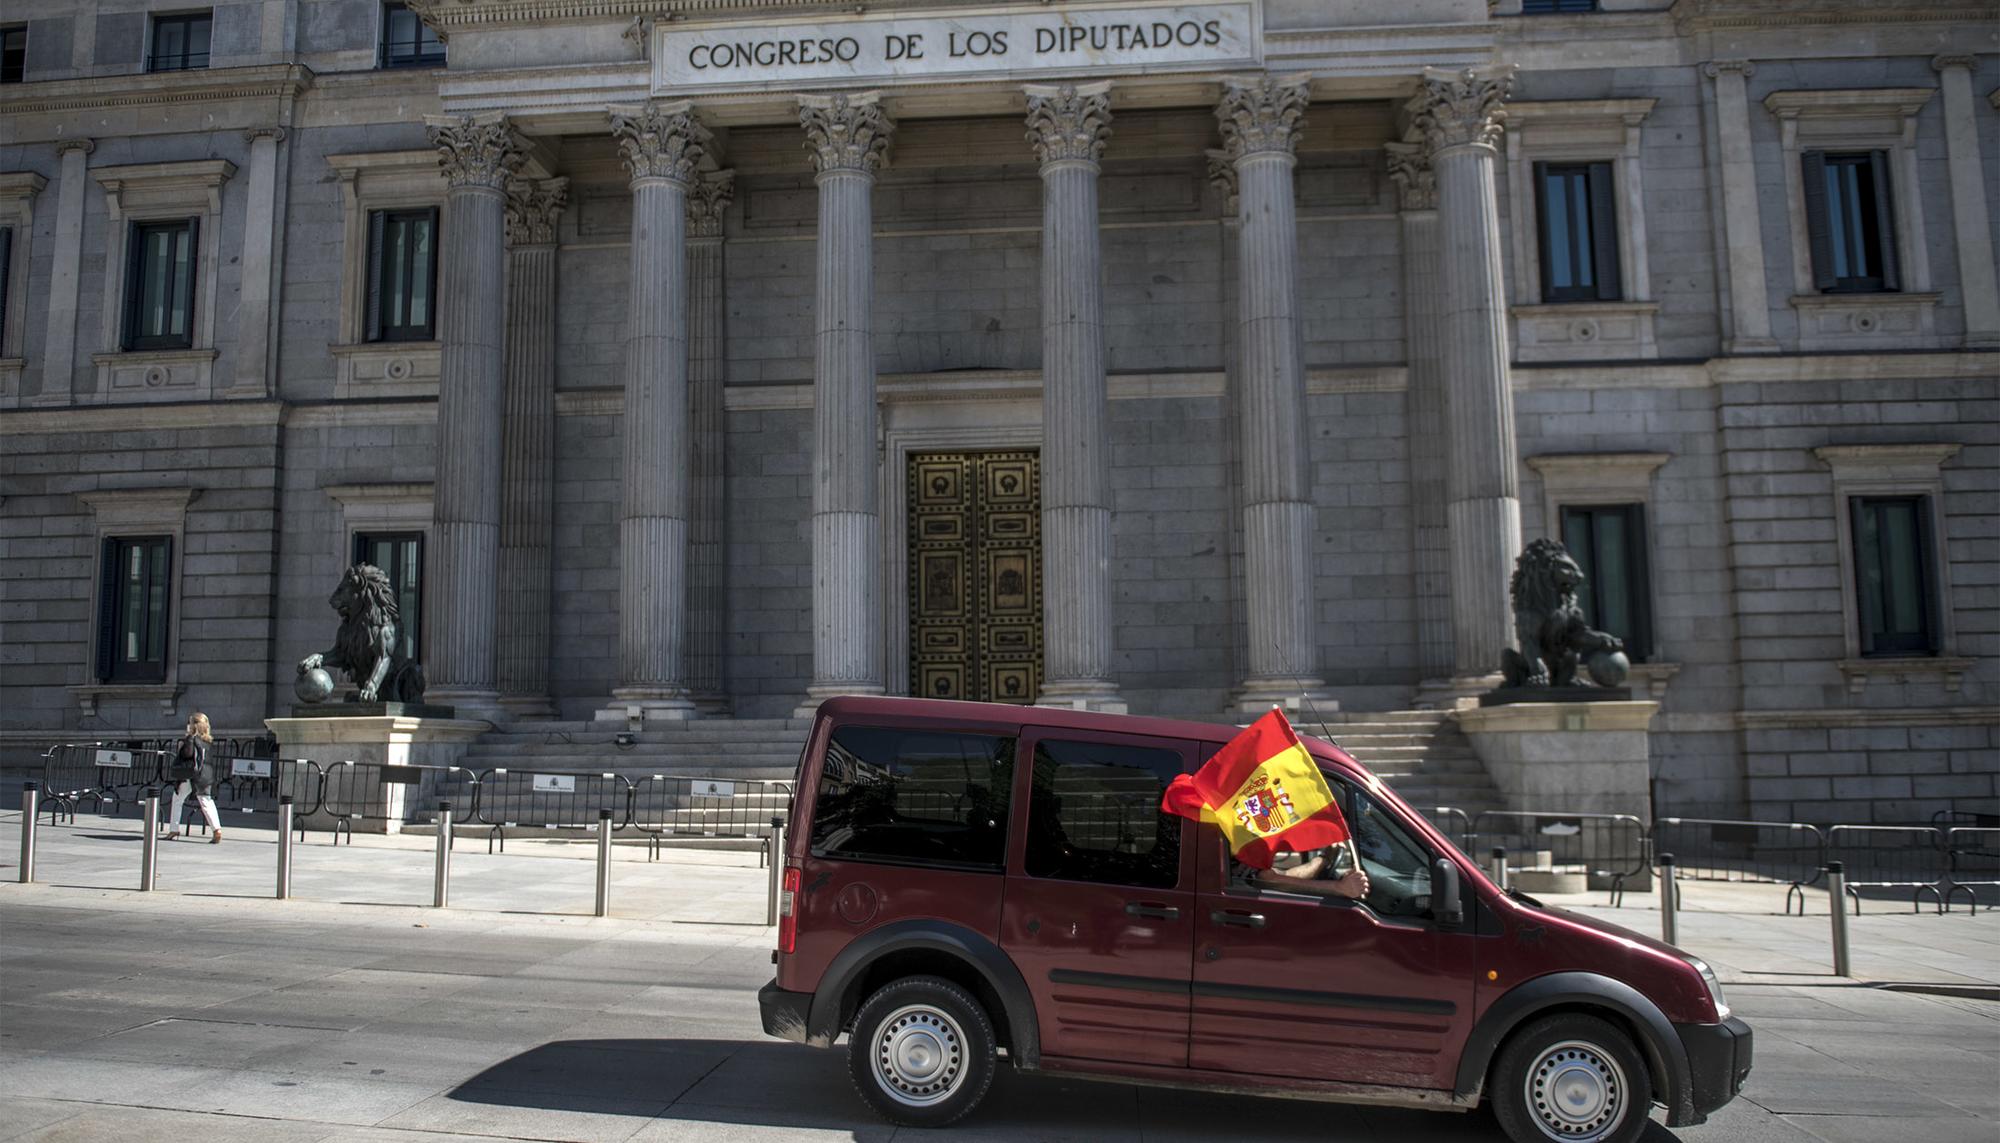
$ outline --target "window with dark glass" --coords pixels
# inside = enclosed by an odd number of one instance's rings
[[[1861,650],[1864,656],[1932,655],[1938,652],[1935,585],[1929,497],[1922,496],[1851,497],[1852,533],[1857,589],[1857,612]]]
[[[130,262],[126,287],[126,313],[124,347],[129,350],[187,348],[192,345],[196,220],[188,219],[165,222],[133,223],[130,241]]]
[[[1033,763],[1025,869],[1029,876],[1153,888],[1172,888],[1179,882],[1181,818],[1159,810],[1165,787],[1183,770],[1182,755],[1174,750],[1077,741],[1045,740],[1036,744]]]
[[[1523,0],[1521,10],[1523,14],[1540,14],[1592,12],[1597,10],[1597,0]]]
[[[1808,152],[1803,155],[1803,186],[1815,287],[1822,292],[1879,292],[1900,290],[1888,157],[1884,150],[1849,153]]]
[[[27,29],[25,25],[0,27],[0,83],[19,83],[24,81],[27,38]]]
[[[8,347],[5,343],[5,317],[9,300],[9,294],[12,266],[13,227],[0,227],[0,357],[6,356]]]
[[[435,334],[436,243],[438,212],[435,207],[422,209],[373,211],[369,216],[369,258],[368,341],[431,340]]]
[[[1578,590],[1578,601],[1590,626],[1623,639],[1628,657],[1633,662],[1646,662],[1653,640],[1644,509],[1640,504],[1567,506],[1561,509],[1563,543],[1584,573],[1585,581]]]
[[[147,70],[154,72],[200,69],[209,67],[212,16],[209,11],[194,13],[156,15],[153,20],[150,54],[147,63]]]
[[[383,6],[380,65],[385,68],[442,66],[446,58],[445,46],[433,29],[426,25],[405,3],[390,3]]]
[[[1622,297],[1615,204],[1615,182],[1609,162],[1573,163],[1535,163],[1543,302],[1618,300]]]
[[[1433,854],[1426,844],[1410,833],[1376,797],[1341,778],[1329,779],[1342,803],[1353,839],[1353,854],[1370,881],[1365,903],[1380,915],[1394,917],[1422,918],[1430,916]],[[1344,862],[1336,862],[1336,869],[1343,869]]]
[[[100,681],[141,683],[165,681],[171,593],[172,538],[168,536],[108,537],[102,541],[96,675]]]
[[[388,533],[357,533],[354,537],[352,562],[369,564],[382,570],[388,579],[398,610],[397,652],[413,660],[421,660],[422,611],[421,604],[423,537],[420,532],[392,532]]]
[[[834,731],[823,761],[810,845],[815,856],[845,860],[902,863],[999,873],[1004,866],[1015,740],[1009,737],[847,725]]]

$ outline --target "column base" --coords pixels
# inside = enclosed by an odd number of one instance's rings
[[[696,705],[684,687],[641,686],[616,688],[611,694],[609,706],[593,712],[593,721],[640,723],[655,721],[684,721],[698,717]]]
[[[511,721],[512,715],[497,691],[489,690],[434,686],[425,690],[424,703],[428,705],[451,706],[459,719],[481,719],[497,725]]]
[[[694,693],[692,698],[699,716],[704,717],[730,717],[733,711],[732,701],[725,693],[704,691]]]
[[[813,718],[821,704],[830,699],[846,695],[881,697],[887,692],[881,684],[843,683],[816,683],[809,685],[805,699],[793,711],[792,718]]]
[[[1036,707],[1067,709],[1126,715],[1130,708],[1113,683],[1100,680],[1081,680],[1045,684],[1034,703]]]
[[[1340,709],[1340,703],[1326,690],[1322,679],[1286,676],[1246,679],[1232,695],[1224,710],[1226,714],[1257,717],[1275,706],[1285,710],[1288,719],[1295,720],[1334,713]]]
[[[1414,709],[1454,710],[1476,707],[1478,696],[1499,686],[1503,676],[1497,671],[1488,674],[1455,676],[1427,679],[1418,684],[1413,697]]]
[[[1729,355],[1774,354],[1780,352],[1780,347],[1774,338],[1735,338],[1724,340],[1724,352]]]
[[[559,712],[552,700],[547,695],[503,694],[499,702],[514,720],[553,720]]]

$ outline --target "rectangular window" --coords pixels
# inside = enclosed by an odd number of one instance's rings
[[[1035,744],[1025,869],[1029,876],[1150,888],[1173,888],[1179,883],[1181,818],[1160,811],[1164,788],[1184,769],[1181,754],[1175,750],[1077,741],[1045,741]]]
[[[1930,503],[1926,496],[1851,497],[1852,527],[1861,651],[1864,656],[1936,655],[1937,651],[1936,593],[1932,555]]]
[[[130,262],[126,287],[126,316],[124,346],[127,350],[189,348],[192,344],[196,219],[133,224],[130,242]]]
[[[383,6],[380,66],[385,68],[442,66],[446,62],[445,46],[433,29],[423,23],[407,5],[402,3],[388,3]]]
[[[1823,292],[1882,292],[1900,290],[1888,155],[1880,150],[1851,153],[1807,152],[1802,156],[1804,194],[1815,287]]]
[[[27,38],[27,29],[24,24],[0,28],[0,84],[24,82]]]
[[[172,538],[167,536],[109,537],[103,540],[99,608],[97,677],[106,682],[163,682],[166,676],[171,580]]]
[[[1645,662],[1653,645],[1644,507],[1639,504],[1616,505],[1566,506],[1562,508],[1563,543],[1586,576],[1577,596],[1588,625],[1623,639],[1630,661]]]
[[[889,863],[919,863],[929,866],[1000,873],[1004,866],[1015,740],[1009,737],[845,725],[834,732],[824,759],[811,838],[812,853],[824,858]]]
[[[1597,11],[1597,0],[1522,0],[1522,14],[1583,13]]]
[[[353,562],[370,564],[382,570],[387,577],[398,608],[396,651],[409,659],[421,661],[422,612],[421,608],[423,537],[421,532],[397,532],[393,533],[356,533],[353,546]]]
[[[436,207],[410,210],[376,211],[369,213],[368,341],[431,340],[435,335],[435,287],[437,263],[436,242],[438,215]]]
[[[1609,161],[1571,164],[1535,163],[1542,280],[1543,302],[1617,300],[1622,297],[1615,202],[1615,181]]]
[[[8,348],[5,342],[5,320],[9,298],[9,288],[11,280],[13,232],[13,227],[0,227],[0,357],[6,357]]]
[[[209,67],[212,13],[204,12],[169,15],[156,15],[153,20],[151,47],[146,70],[155,72],[201,69]]]

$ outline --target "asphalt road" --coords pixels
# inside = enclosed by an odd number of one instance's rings
[[[771,973],[755,855],[685,852],[653,865],[636,851],[620,853],[611,918],[590,917],[590,862],[516,851],[498,858],[461,843],[454,909],[429,910],[427,841],[301,848],[294,901],[270,901],[271,838],[235,830],[224,846],[175,844],[162,855],[162,892],[134,893],[138,840],[124,825],[44,830],[39,885],[0,884],[0,1140],[423,1141],[506,1138],[580,1140],[1163,1140],[1470,1141],[1499,1137],[1489,1116],[1384,1111],[1002,1074],[982,1110],[949,1132],[896,1131],[873,1118],[849,1088],[842,1055],[763,1038],[754,993]],[[1757,1031],[1757,1065],[1745,1094],[1702,1128],[1649,1130],[1647,1143],[1995,1142],[2000,1123],[2000,1002],[1895,993],[1786,975],[1769,984],[1738,968],[1731,998]],[[0,876],[12,878],[18,816],[0,822]],[[1913,917],[1905,925],[1973,924],[1965,918]]]

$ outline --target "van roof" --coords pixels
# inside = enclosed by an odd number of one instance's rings
[[[1152,735],[1218,743],[1226,742],[1240,732],[1240,725],[1013,704],[882,696],[840,696],[828,700],[818,708],[821,715],[844,722],[878,718],[979,722],[1073,730]],[[1301,733],[1301,737],[1318,744],[1321,740]]]

